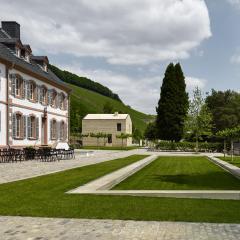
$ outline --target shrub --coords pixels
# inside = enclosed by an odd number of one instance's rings
[[[177,151],[195,151],[196,146],[195,142],[178,142],[164,141],[160,141],[156,146],[156,148],[160,150]],[[223,144],[221,143],[213,143],[203,142],[199,142],[199,146],[198,147],[200,152],[219,152],[223,150]]]

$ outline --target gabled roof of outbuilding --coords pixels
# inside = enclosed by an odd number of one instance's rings
[[[130,115],[126,114],[89,114],[87,115],[82,119],[87,120],[124,120]]]

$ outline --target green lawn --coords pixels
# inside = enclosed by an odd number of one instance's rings
[[[204,157],[160,157],[152,163],[141,170],[116,186],[113,189],[130,190],[198,190],[211,190],[209,189],[227,190],[240,189],[240,181],[227,172],[222,169],[214,164]]]
[[[83,218],[100,219],[121,219],[144,220],[181,221],[212,222],[223,222],[240,223],[240,201],[186,199],[134,197],[128,196],[111,196],[73,195],[64,193],[110,172],[141,159],[146,156],[132,156],[127,158],[96,164],[49,175],[21,181],[10,183],[0,185],[0,215],[28,216],[49,217]]]
[[[104,146],[106,147],[100,146],[101,147],[93,146],[83,146],[85,147],[81,147],[81,149],[94,150],[120,150],[127,151],[132,150],[140,148],[136,146],[122,147],[112,147]]]
[[[231,157],[228,156],[228,157],[223,158],[225,157],[217,157],[220,159],[227,162],[240,168],[240,157],[238,156],[234,156],[233,160],[232,162]]]

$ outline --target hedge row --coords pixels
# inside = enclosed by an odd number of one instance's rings
[[[176,142],[162,141],[157,143],[156,148],[160,150],[185,151],[195,151],[196,149],[196,143],[194,142]],[[223,151],[223,144],[221,143],[215,143],[199,142],[199,146],[198,147],[200,152],[219,152]]]

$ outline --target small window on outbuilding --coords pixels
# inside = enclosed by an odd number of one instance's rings
[[[112,135],[108,135],[108,144],[111,144],[112,142]]]
[[[121,123],[117,123],[117,131],[121,131]]]

